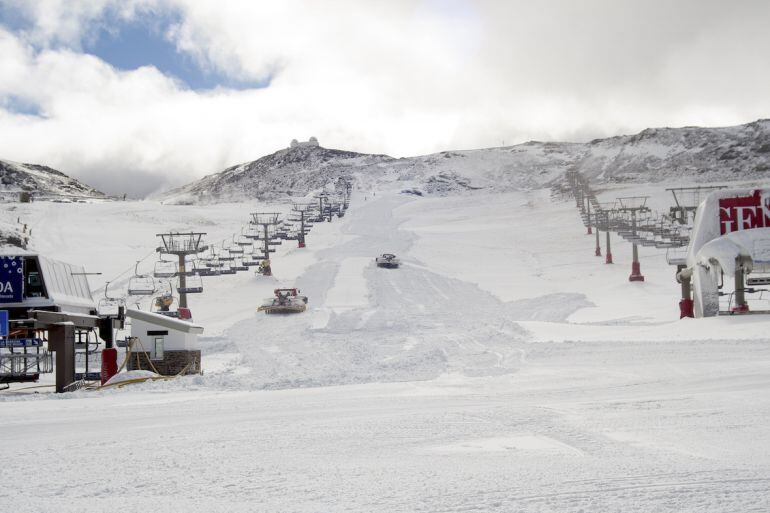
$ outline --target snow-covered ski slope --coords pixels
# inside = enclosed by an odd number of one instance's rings
[[[203,376],[62,397],[28,392],[0,392],[0,423],[5,439],[0,475],[10,484],[0,491],[2,510],[71,512],[87,509],[130,511],[354,511],[713,512],[770,510],[770,342],[766,317],[678,319],[678,287],[662,251],[640,247],[644,283],[628,283],[631,247],[615,237],[613,266],[594,256],[594,237],[586,235],[573,201],[553,202],[548,190],[424,198],[397,193],[399,189],[356,189],[346,217],[314,227],[305,249],[282,246],[273,261],[274,279],[245,274],[204,280],[205,293],[190,299],[195,321],[205,326]],[[251,211],[287,208],[283,205],[228,204],[189,207],[129,202],[115,203],[21,205],[8,214],[29,219],[36,248],[114,278],[155,247],[154,234],[169,229],[202,229],[215,242],[239,230]],[[290,316],[257,315],[256,308],[277,286],[296,286],[311,299],[306,313]],[[618,188],[605,194],[654,193],[656,203],[665,204],[664,184]],[[403,261],[400,269],[376,269],[373,257],[384,252],[396,253]]]

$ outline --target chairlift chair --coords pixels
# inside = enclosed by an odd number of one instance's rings
[[[195,270],[196,274],[200,274],[201,271],[206,270],[210,270],[211,266],[209,265],[207,261],[200,259],[196,259],[194,260],[193,261],[193,267]]]
[[[252,225],[251,225],[247,227],[246,232],[244,235],[244,237],[251,240],[259,238],[261,233],[258,226]]]
[[[104,297],[100,299],[97,305],[97,310],[100,315],[117,315],[119,311],[120,307],[125,307],[125,299],[111,296],[109,294],[108,288],[110,282],[105,282]]]
[[[231,269],[235,270],[236,272],[243,271],[247,271],[249,266],[245,265],[241,259],[235,259],[231,266]]]
[[[197,275],[199,271],[196,259],[185,263],[185,269],[184,273],[178,272],[177,275],[181,275],[184,274],[184,276],[188,277],[192,276]]]
[[[253,245],[253,244],[252,240],[242,233],[242,234],[236,237],[235,241],[236,245],[243,247],[248,247]]]
[[[196,274],[188,277],[186,281],[185,287],[177,287],[177,292],[180,294],[186,294],[203,293],[203,285],[201,276]]]
[[[160,260],[155,263],[153,275],[156,278],[168,278],[175,277],[178,272],[178,264],[173,261]]]
[[[140,274],[138,270],[139,261],[137,261],[135,267],[135,275],[129,279],[127,292],[129,296],[145,296],[154,294],[156,289],[154,280],[152,276]]]

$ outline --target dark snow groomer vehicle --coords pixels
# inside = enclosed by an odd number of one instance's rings
[[[306,296],[299,295],[299,289],[293,288],[288,289],[274,289],[275,297],[267,299],[265,303],[259,307],[257,311],[263,311],[267,314],[272,314],[299,313],[305,311],[308,300]]]
[[[385,253],[375,259],[377,267],[390,268],[398,268],[400,264],[400,260],[393,254]]]

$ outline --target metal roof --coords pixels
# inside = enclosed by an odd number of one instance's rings
[[[172,329],[186,333],[202,334],[205,329],[201,326],[189,322],[152,312],[133,309],[126,310],[126,316],[130,318],[135,319],[170,329]]]

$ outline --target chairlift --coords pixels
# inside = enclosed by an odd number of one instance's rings
[[[195,274],[200,274],[200,272],[206,270],[210,270],[211,267],[208,264],[208,262],[201,259],[195,259],[192,261],[193,267],[194,271],[195,269]]]
[[[196,274],[186,278],[186,283],[184,287],[178,286],[176,291],[180,294],[186,294],[203,293],[203,285],[201,276]]]
[[[244,237],[251,240],[260,238],[260,233],[261,233],[258,226],[252,225],[251,225],[247,227],[246,232],[243,236]]]
[[[155,264],[153,275],[156,278],[168,278],[175,277],[178,272],[178,265],[176,262],[163,260],[158,260]]]
[[[221,274],[220,269],[216,268],[203,268],[198,271],[198,276],[218,276]]]
[[[246,271],[248,270],[248,266],[244,265],[243,261],[240,259],[236,259],[231,266],[231,268],[235,270],[237,272],[242,271]]]
[[[224,262],[222,266],[223,267],[218,268],[221,275],[229,275],[236,274],[236,270],[232,268],[232,264],[228,262]],[[232,261],[232,256],[231,259]]]
[[[196,260],[192,260],[185,263],[185,270],[183,273],[178,271],[177,276],[184,274],[184,276],[188,277],[192,276],[197,275],[199,271],[198,266]]]
[[[125,307],[125,302],[124,298],[112,297],[109,294],[108,289],[110,281],[105,283],[104,297],[100,299],[97,305],[97,310],[100,315],[117,315],[121,307]]]
[[[128,288],[127,292],[129,296],[145,296],[154,294],[156,289],[154,280],[152,276],[139,274],[138,268],[139,262],[138,260],[135,266],[135,275],[129,279]]]
[[[242,233],[236,237],[234,241],[236,245],[240,246],[245,248],[246,247],[252,246],[253,244],[252,240],[245,234],[244,234],[242,229]]]

